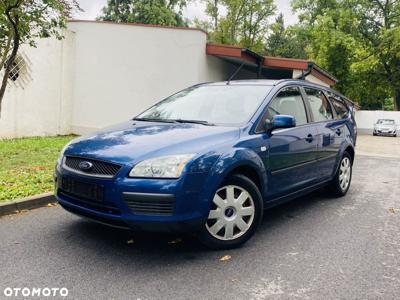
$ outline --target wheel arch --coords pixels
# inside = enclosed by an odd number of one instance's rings
[[[221,155],[217,162],[214,165],[210,172],[210,175],[206,186],[210,187],[212,190],[216,190],[229,175],[234,174],[241,174],[247,177],[255,183],[264,199],[267,185],[267,176],[264,164],[260,157],[254,152],[248,149],[235,149],[234,152]]]
[[[248,164],[243,164],[236,167],[225,176],[229,176],[235,174],[239,174],[245,176],[251,180],[258,188],[261,194],[263,192],[264,186],[263,180],[257,169],[253,166],[251,166]]]
[[[355,151],[353,145],[349,144],[346,144],[342,146],[341,151],[340,151],[336,161],[334,169],[332,174],[332,178],[334,177],[339,167],[341,159],[342,159],[344,153],[347,152],[351,156],[351,160],[352,164],[353,165],[355,157]]]
[[[350,153],[349,154],[351,158],[352,163],[354,162],[355,156],[355,151],[353,146],[349,145],[344,149],[344,150],[342,154],[342,156],[344,152]]]

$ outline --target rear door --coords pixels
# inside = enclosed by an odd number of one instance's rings
[[[339,125],[340,123],[344,133],[342,136],[343,140],[350,132],[350,136],[354,138],[354,145],[356,138],[357,134],[356,130],[356,123],[353,109],[351,109],[344,99],[340,96],[331,93],[327,95],[329,95],[329,99],[333,106],[335,114],[336,112],[335,118]]]
[[[318,180],[318,171],[315,167],[317,156],[317,131],[315,126],[309,122],[309,116],[299,87],[285,87],[275,97],[268,106],[266,114],[266,118],[271,119],[278,114],[295,116],[296,122],[296,127],[292,128],[274,130],[268,140],[268,145],[269,153],[267,161],[267,169],[269,173],[269,181],[268,190],[270,199],[279,197],[303,188]]]
[[[317,165],[320,173],[319,175],[321,180],[325,180],[332,175],[336,161],[345,132],[344,127],[345,125],[343,121],[338,119],[333,107],[326,94],[322,90],[306,87],[304,89],[312,116],[314,122],[317,126],[318,153],[317,157],[318,161]]]

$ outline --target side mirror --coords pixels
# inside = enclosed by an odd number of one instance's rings
[[[289,115],[277,115],[273,117],[272,121],[268,119],[265,122],[265,128],[267,132],[270,132],[275,129],[291,128],[296,126],[296,121],[294,117]]]

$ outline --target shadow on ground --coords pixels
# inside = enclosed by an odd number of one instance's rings
[[[83,219],[76,219],[67,226],[60,235],[66,236],[70,245],[74,247],[86,247],[83,252],[88,253],[92,252],[98,254],[100,252],[109,258],[113,257],[123,263],[129,263],[130,260],[161,260],[165,263],[177,263],[209,256],[213,251],[208,249],[198,242],[195,236],[153,233],[135,232],[127,230],[117,229],[99,224]],[[329,198],[324,190],[320,190],[276,207],[265,211],[263,220],[255,236],[246,244],[238,249],[228,251],[232,253],[244,248],[251,248],[254,241],[268,239],[269,232],[276,226],[280,226],[289,219],[296,218],[302,218],[304,215],[311,216],[305,213],[321,202],[334,201],[336,198]],[[216,254],[223,255],[224,251],[215,251]]]

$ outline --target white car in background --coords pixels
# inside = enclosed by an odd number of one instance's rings
[[[373,134],[374,136],[379,135],[391,136],[396,137],[397,135],[397,125],[394,119],[378,119],[378,120],[374,125],[374,129]]]

